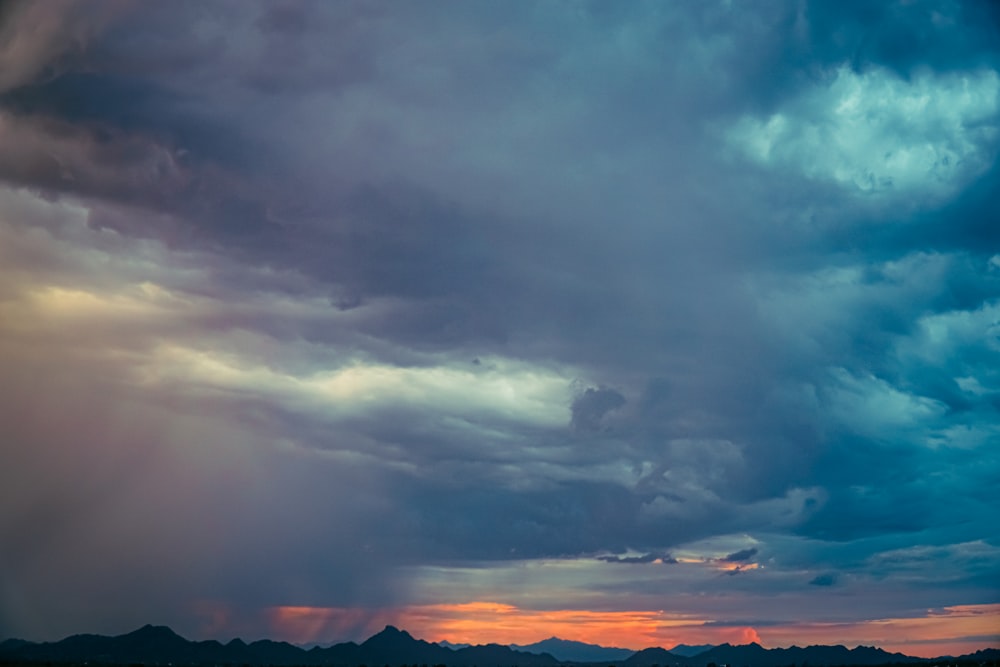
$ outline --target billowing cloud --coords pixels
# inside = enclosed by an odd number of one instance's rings
[[[788,107],[765,118],[743,117],[729,132],[729,140],[753,160],[768,166],[789,167],[808,177],[832,181],[852,192],[875,194],[889,192],[900,197],[950,194],[992,165],[1000,138],[1000,127],[996,123],[1000,101],[1000,78],[992,68],[972,73],[950,73],[934,79],[929,73],[917,73],[907,80],[887,69],[872,69],[858,74],[846,65]]]

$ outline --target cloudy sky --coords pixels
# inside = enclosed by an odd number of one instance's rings
[[[0,6],[0,636],[50,641],[75,632],[123,633],[152,621],[194,638],[269,637],[300,642],[362,639],[391,622],[431,641],[529,643],[551,635],[631,648],[689,643],[874,644],[916,655],[958,654],[1000,642],[1000,215],[1000,10],[989,1],[726,1],[137,2],[53,0]]]

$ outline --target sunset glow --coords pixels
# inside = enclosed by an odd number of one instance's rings
[[[389,623],[409,630],[414,636],[429,641],[474,644],[493,643],[526,645],[551,637],[636,650],[654,646],[671,647],[677,644],[743,644],[755,642],[769,648],[820,644],[871,645],[906,648],[909,655],[932,657],[956,650],[966,652],[984,637],[996,636],[1000,614],[1000,604],[970,605],[928,611],[921,617],[871,620],[845,623],[798,623],[772,624],[759,628],[721,624],[714,620],[660,611],[525,610],[512,605],[481,601],[471,603],[428,605],[386,610],[366,614],[351,608],[277,607],[268,611],[273,634],[298,643],[327,641],[363,626],[363,633],[373,634]]]

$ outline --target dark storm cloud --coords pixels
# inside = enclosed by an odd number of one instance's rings
[[[196,154],[200,159],[213,160],[232,166],[238,164],[249,169],[260,157],[261,146],[254,146],[254,136],[236,132],[224,118],[215,118],[190,107],[190,96],[145,79],[114,73],[85,72],[68,72],[53,79],[15,88],[0,95],[0,106],[17,115],[57,117],[75,125],[92,125],[98,136],[107,139],[112,131],[142,135],[178,150]]]
[[[740,563],[749,561],[757,554],[758,550],[755,548],[749,548],[728,554],[721,559],[719,559],[723,562]]]
[[[719,12],[715,5],[706,5],[692,11],[699,28],[732,34],[739,30],[742,49],[724,51],[724,70],[731,75],[730,82],[738,88],[743,103],[771,110],[784,98],[829,76],[832,70],[843,64],[860,72],[877,66],[889,68],[905,79],[925,68],[943,72],[995,68],[1000,60],[996,44],[1000,36],[1000,14],[991,2],[943,2],[933,1],[870,3],[860,0],[838,3],[809,1],[776,3],[730,12]],[[751,58],[741,57],[749,52],[755,55]]]
[[[98,452],[87,470],[144,440],[196,481],[191,501],[170,500],[164,542],[125,551],[140,561],[171,540],[187,544],[223,530],[204,566],[185,572],[185,555],[158,555],[171,575],[149,589],[180,617],[173,591],[201,591],[235,605],[322,604],[376,604],[408,600],[400,566],[565,557],[612,563],[673,562],[681,545],[748,534],[762,541],[707,546],[690,557],[701,564],[742,563],[768,553],[768,567],[716,584],[741,591],[798,590],[837,571],[837,587],[907,575],[928,607],[937,585],[989,598],[992,495],[1000,383],[996,330],[1000,265],[993,200],[997,179],[997,13],[988,3],[773,3],[766,6],[693,2],[505,5],[445,2],[414,8],[381,3],[213,3],[8,5],[0,33],[0,54],[12,64],[0,78],[0,177],[6,185],[0,263],[9,314],[0,345],[26,386],[4,385],[22,401],[8,415],[19,437],[7,450],[63,492],[44,500],[18,486],[4,515],[3,530],[22,544],[3,563],[28,583],[0,597],[0,623],[41,633],[58,585],[25,602],[48,571],[71,572],[58,550],[75,535],[68,517],[90,518],[124,496],[154,515],[170,484],[146,493],[121,473],[122,494],[43,469],[75,437]],[[131,399],[148,409],[109,433],[78,416],[59,429],[29,406],[79,392],[97,415]],[[240,484],[231,485],[207,443],[188,467],[181,442],[238,444],[249,433],[253,447],[237,456]],[[117,534],[112,520],[92,519],[109,543],[131,543],[144,525],[133,516]],[[104,581],[99,542],[83,558],[94,583]],[[830,111],[854,105],[860,130]],[[925,562],[896,552],[916,545],[931,549]],[[640,593],[662,584],[628,581],[619,590]],[[94,393],[73,377],[98,377]],[[811,138],[848,128],[819,146]],[[896,179],[879,190],[875,171]],[[239,564],[215,580],[211,568]]]
[[[571,427],[582,430],[598,430],[601,426],[601,421],[606,414],[623,406],[626,402],[625,397],[613,389],[605,387],[595,388],[590,387],[574,400],[571,409]]]
[[[823,575],[818,575],[808,582],[811,585],[826,587],[832,586],[837,583],[837,576],[834,574],[821,574]]]
[[[930,66],[940,70],[954,69],[973,69],[980,66],[995,66],[997,62],[996,40],[1000,37],[1000,13],[992,2],[923,2],[871,4],[859,0],[835,4],[813,2],[801,4],[797,20],[805,20],[810,51],[801,55],[824,56],[830,60],[843,61],[847,55],[854,67],[862,67],[874,63],[889,66],[905,75],[922,66]]]
[[[598,557],[598,560],[610,563],[637,564],[645,564],[657,562],[665,564],[676,564],[678,561],[667,553],[659,554],[653,553],[649,553],[638,556],[619,556],[615,555]]]

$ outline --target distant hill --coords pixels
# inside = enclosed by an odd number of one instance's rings
[[[355,663],[382,664],[396,665],[413,663],[442,664],[447,662],[454,656],[454,652],[438,645],[414,638],[407,632],[388,625],[384,630],[368,639],[359,646],[358,651],[359,656],[353,660]],[[329,650],[336,650],[335,646]]]
[[[958,660],[971,660],[979,662],[987,662],[1000,663],[1000,648],[987,648],[975,652],[975,653],[960,657]]]
[[[58,642],[44,643],[25,642],[12,646],[6,641],[0,647],[0,659],[45,662],[79,663],[90,662],[121,664],[141,663],[148,664],[214,664],[219,663],[242,664],[246,663],[284,665],[301,664],[306,652],[288,643],[263,640],[248,645],[240,640],[234,640],[225,645],[213,640],[197,642],[188,641],[164,626],[147,625],[130,633],[113,637],[88,634],[70,636]]]
[[[811,667],[846,665],[857,665],[864,666],[911,662],[922,662],[922,659],[910,657],[899,653],[889,653],[873,647],[858,647],[850,650],[843,646],[818,646],[766,649],[755,643],[736,646],[728,644],[717,646],[697,656],[697,660],[704,665],[710,662],[730,665],[734,667],[771,667],[775,665],[799,665],[808,663]]]
[[[112,637],[93,635],[75,635],[57,642],[43,643],[8,640],[0,644],[0,661],[168,665],[322,665],[352,667],[359,665],[436,665],[490,667],[543,667],[557,665],[558,661],[550,655],[519,652],[497,644],[467,647],[455,650],[414,638],[408,632],[389,626],[361,644],[347,642],[324,648],[318,646],[307,650],[288,643],[263,640],[248,644],[237,638],[224,645],[217,641],[188,641],[166,627],[148,625],[131,633]]]
[[[623,661],[635,653],[634,650],[614,647],[606,647],[594,644],[561,639],[556,637],[549,638],[529,645],[510,645],[511,649],[533,653],[547,653],[559,660],[565,662],[612,662]]]
[[[669,652],[676,656],[689,657],[693,657],[705,652],[715,647],[715,645],[691,645],[679,644],[669,649]]]
[[[638,652],[552,638],[528,646],[479,645],[454,648],[417,639],[404,630],[389,626],[360,644],[347,642],[326,647],[316,646],[308,650],[288,643],[263,640],[248,643],[236,638],[225,644],[215,641],[189,641],[163,626],[147,625],[130,633],[112,637],[88,634],[75,635],[56,642],[35,643],[13,638],[0,642],[0,663],[27,663],[133,665],[264,666],[284,667],[299,666],[356,667],[361,665],[398,667],[405,665],[464,667],[554,667],[564,663],[616,664],[625,667],[705,667],[711,663],[733,667],[781,667],[799,665],[812,667],[863,666],[911,663],[962,663],[1000,667],[1000,649],[990,648],[965,656],[926,660],[871,647],[818,646],[766,649],[756,643],[737,646],[722,644],[689,656],[652,647]],[[689,653],[702,648],[679,645],[677,648]]]
[[[656,648],[646,649],[637,653],[624,662],[631,667],[645,667],[652,665],[683,667],[703,667],[711,663],[736,667],[778,667],[788,665],[808,665],[812,667],[831,667],[847,665],[866,666],[905,663],[920,663],[926,660],[897,653],[891,653],[872,647],[858,647],[850,650],[843,646],[818,646],[766,649],[756,643],[735,646],[728,643],[712,647],[693,656],[686,656]]]
[[[533,666],[542,667],[559,664],[551,655],[539,655],[516,652],[508,647],[495,644],[468,646],[455,650],[437,644],[414,638],[407,632],[388,625],[384,630],[359,645],[352,643],[339,644],[325,649],[311,649],[306,659],[298,655],[298,662],[269,663],[282,664],[361,665],[435,665],[491,667]]]
[[[686,667],[690,664],[688,658],[676,655],[662,648],[657,647],[653,647],[642,650],[636,653],[623,662],[630,667],[644,667],[650,665],[658,665],[662,667]],[[699,665],[704,665],[705,663],[698,662]]]
[[[538,654],[516,651],[507,646],[495,644],[487,644],[468,647],[455,651],[452,659],[444,662],[449,665],[471,665],[479,667],[522,666],[545,666],[558,665],[559,661],[548,653]]]

